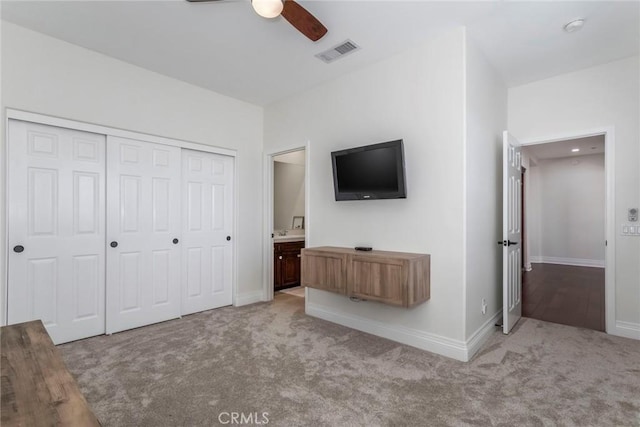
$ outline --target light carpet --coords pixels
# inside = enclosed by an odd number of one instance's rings
[[[614,337],[603,333],[523,318],[508,337],[496,330],[480,353],[467,364],[304,315],[304,298],[282,294],[272,303],[261,303],[238,308],[227,307],[113,335],[96,337],[59,346],[65,361],[103,426],[192,426],[231,425],[232,412],[238,413],[236,420],[279,426],[628,426],[640,426],[640,341]]]

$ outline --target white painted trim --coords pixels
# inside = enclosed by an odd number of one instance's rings
[[[502,332],[500,328],[495,326],[499,319],[502,319],[503,314],[502,310],[500,310],[490,318],[477,330],[470,337],[465,343],[467,350],[467,360],[471,360],[474,356],[482,347],[493,333],[498,332]]]
[[[615,298],[616,292],[615,269],[615,243],[616,237],[615,214],[615,126],[605,126],[596,128],[566,132],[540,137],[530,138],[521,142],[521,146],[556,142],[571,139],[600,135],[604,135],[605,141],[605,237],[607,244],[605,250],[605,328],[607,333],[617,335],[616,316],[616,305]]]
[[[264,301],[263,298],[263,294],[261,290],[257,291],[254,291],[236,295],[234,306],[238,307],[255,303]]]
[[[591,129],[563,132],[542,137],[534,137],[521,140],[520,141],[521,146],[542,144],[574,139],[602,135],[613,131],[613,126],[606,126],[602,127],[592,128]]]
[[[354,315],[346,315],[342,313],[331,310],[326,307],[307,302],[306,307],[306,314],[315,317],[345,326],[354,329],[405,344],[462,361],[467,361],[467,350],[464,342],[402,326],[388,324]]]
[[[235,157],[237,156],[237,150],[218,147],[192,142],[126,130],[95,124],[82,122],[74,120],[62,118],[7,108],[6,111],[6,124],[11,119],[19,120],[94,133],[120,137],[173,146]]]
[[[233,221],[232,234],[233,252],[232,259],[232,303],[235,307],[238,297],[238,290],[239,252],[238,245],[240,204],[239,203],[240,198],[239,183],[239,158],[235,156],[232,156],[233,160],[234,170],[233,193],[234,201],[232,221]]]
[[[572,258],[553,257],[539,256],[531,256],[530,258],[532,264],[544,263],[551,264],[555,264],[575,266],[594,267],[605,268],[605,260],[582,259]]]
[[[305,144],[282,147],[265,151],[263,162],[263,192],[264,196],[263,231],[263,281],[262,292],[264,301],[270,301],[274,299],[273,268],[273,241],[271,235],[273,231],[273,212],[274,208],[273,203],[274,191],[273,170],[273,158],[276,156],[296,151],[305,150],[305,241],[305,245],[308,245],[309,238],[310,220],[309,196],[310,182],[309,176],[310,166],[309,158],[310,148],[310,143],[308,140]]]
[[[468,115],[469,103],[467,78],[468,80],[468,40],[467,27],[462,27],[463,32],[462,55],[463,66],[462,67],[463,73],[462,84],[463,88],[462,95],[463,112],[462,117],[462,127],[463,131],[462,140],[462,174],[462,201],[462,267],[461,271],[462,277],[462,317],[463,335],[467,337],[467,331],[468,281],[468,266],[469,262],[468,255],[468,205],[467,201],[468,189],[467,181],[468,159]]]
[[[495,323],[502,315],[502,311],[493,316],[474,333],[468,341],[461,341],[403,326],[389,324],[351,314],[347,315],[341,312],[334,311],[329,308],[311,303],[306,300],[305,310],[306,314],[315,317],[404,344],[465,362],[469,361],[493,333],[498,331],[495,327]]]
[[[611,331],[612,332],[606,331],[613,335],[629,338],[633,339],[640,340],[640,323],[627,322],[623,321],[616,321],[615,330]]]
[[[615,256],[616,248],[615,202],[615,131],[613,127],[609,127],[605,134],[605,195],[606,199],[605,224],[605,238],[607,242],[605,249],[605,329],[607,333],[611,333],[616,320],[616,282],[615,278],[616,270]]]
[[[273,228],[273,155],[265,154],[263,162],[263,225],[262,229],[263,235],[263,272],[262,289],[264,301],[271,301],[274,297],[273,266],[273,254],[271,233]]]
[[[8,324],[8,267],[9,245],[8,233],[9,227],[9,205],[8,201],[9,193],[9,181],[8,166],[7,162],[9,150],[9,121],[5,114],[4,122],[5,128],[4,140],[5,142],[1,160],[4,171],[4,199],[2,202],[4,205],[4,223],[2,224],[4,232],[4,245],[5,249],[0,263],[4,266],[4,273],[0,283],[0,326],[4,326]]]

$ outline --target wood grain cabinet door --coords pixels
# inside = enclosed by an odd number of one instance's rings
[[[295,252],[286,252],[283,257],[282,262],[282,286],[291,286],[296,285],[300,283],[300,254]]]
[[[406,305],[405,299],[406,295],[407,273],[407,262],[401,259],[387,258],[359,257],[358,255],[351,257],[351,264],[348,270],[349,295],[369,300],[373,300],[383,302],[392,305],[402,306]]]
[[[274,290],[277,290],[283,287],[283,276],[282,272],[283,258],[283,254],[277,243],[274,247]]]
[[[320,251],[316,251],[305,249],[303,251],[301,271],[302,269],[302,285],[314,288],[342,294],[347,294],[346,281],[346,273],[347,255],[344,254]]]

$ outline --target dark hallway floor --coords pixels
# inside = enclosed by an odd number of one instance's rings
[[[523,273],[523,302],[522,315],[528,317],[540,320],[601,331],[605,331],[605,268],[581,267],[552,264],[533,264],[532,271]]]

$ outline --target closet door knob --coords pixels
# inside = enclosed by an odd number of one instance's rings
[[[231,239],[231,236],[227,236],[226,239],[228,241],[232,240]]]
[[[116,248],[118,246],[118,242],[116,241],[112,241],[110,244],[110,245],[112,248]]]
[[[179,239],[175,238],[172,240],[173,244],[177,244],[179,243]]]
[[[24,246],[20,245],[18,245],[13,248],[14,252],[19,253],[23,252],[24,250]]]

